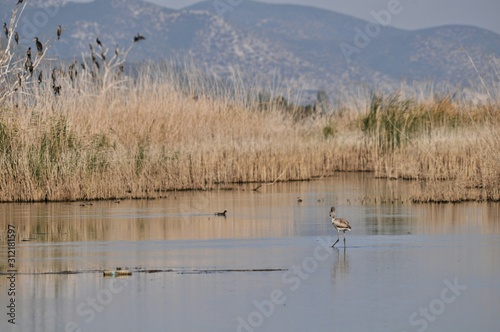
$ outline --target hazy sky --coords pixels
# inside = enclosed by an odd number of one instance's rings
[[[399,0],[403,9],[403,11],[391,20],[391,25],[402,28],[409,29],[415,29],[448,24],[464,24],[476,26],[488,29],[500,34],[500,0]],[[370,11],[374,10],[377,11],[386,8],[389,2],[398,0],[307,0],[260,0],[261,2],[274,3],[288,3],[308,5],[324,8],[356,17],[364,19],[371,19]],[[195,0],[146,0],[148,1],[172,8],[181,8],[199,1]],[[232,0],[233,3],[238,2],[238,0]],[[227,0],[219,0],[227,3]]]

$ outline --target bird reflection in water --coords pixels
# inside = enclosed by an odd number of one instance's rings
[[[342,248],[337,248],[333,247],[334,252],[333,255],[337,257],[334,260],[331,269],[332,278],[332,282],[335,286],[344,279],[343,276],[347,274],[350,270],[350,266],[349,262],[350,256],[346,252],[346,247]]]

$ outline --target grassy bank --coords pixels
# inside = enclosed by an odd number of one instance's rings
[[[334,106],[333,111],[325,114],[284,102],[279,98],[271,98],[264,103],[257,93],[235,89],[231,91],[214,91],[209,82],[196,82],[197,73],[193,72],[190,84],[180,84],[178,77],[156,67],[161,74],[151,75],[151,69],[146,69],[135,79],[125,77],[109,82],[95,81],[81,73],[77,83],[61,76],[58,81],[62,88],[59,96],[54,94],[49,83],[33,84],[12,94],[4,103],[0,111],[0,201],[66,200],[156,197],[160,192],[175,189],[209,189],[221,184],[241,182],[265,182],[309,179],[331,175],[337,171],[373,171],[377,176],[415,180],[415,192],[407,194],[416,201],[500,200],[500,162],[497,150],[500,142],[498,105],[481,106],[463,105],[446,97],[424,101],[399,95],[373,96],[364,102],[365,108],[354,107],[352,102]]]

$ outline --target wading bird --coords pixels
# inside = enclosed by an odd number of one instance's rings
[[[224,210],[224,212],[218,212],[214,214],[217,216],[221,216],[226,217],[226,214],[227,210]]]
[[[35,41],[38,53],[38,55],[42,55],[43,53],[43,47],[42,43],[38,40],[38,37],[35,37],[34,40]]]
[[[351,227],[346,219],[340,218],[336,218],[335,215],[335,207],[331,207],[330,214],[330,215],[332,219],[332,225],[337,229],[338,233],[338,238],[336,242],[332,245],[333,248],[338,241],[339,243],[339,237],[340,231],[343,231],[344,237],[344,248],[345,246],[345,240],[346,242],[345,233],[347,231],[351,231]]]

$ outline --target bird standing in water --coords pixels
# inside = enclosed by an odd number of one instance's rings
[[[351,227],[346,219],[340,218],[336,218],[335,215],[335,207],[331,207],[330,214],[330,215],[332,219],[332,225],[337,229],[338,233],[338,238],[336,242],[332,245],[333,248],[338,241],[339,243],[339,237],[340,231],[343,231],[344,237],[344,248],[346,239],[345,234],[346,231],[351,231]]]

